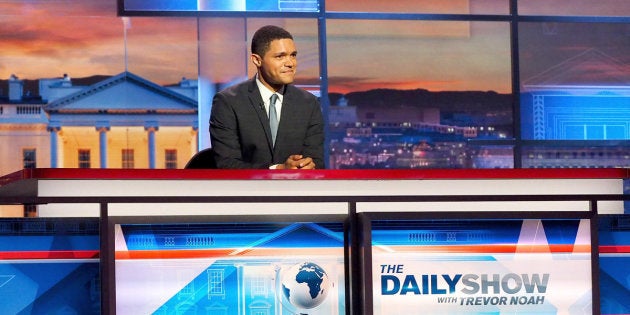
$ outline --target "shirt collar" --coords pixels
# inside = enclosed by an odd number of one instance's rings
[[[262,98],[265,104],[268,104],[272,95],[274,92],[268,88],[259,80],[258,75],[257,73],[256,75],[256,83],[260,92]],[[284,87],[277,92],[279,101],[282,102],[285,90],[286,90],[286,84]]]

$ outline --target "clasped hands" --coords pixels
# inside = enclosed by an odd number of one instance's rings
[[[301,155],[290,155],[287,159],[283,164],[278,164],[276,169],[314,169],[317,167],[311,157],[304,157]]]

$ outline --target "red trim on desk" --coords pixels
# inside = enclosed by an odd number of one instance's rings
[[[26,169],[0,177],[0,186],[16,181],[28,179],[103,179],[158,180],[162,179],[201,180],[259,180],[282,179],[311,180],[406,180],[429,179],[577,179],[616,178],[623,179],[629,177],[629,169],[621,168],[567,169],[437,169],[415,170],[406,169],[390,170],[361,170],[357,169],[345,170],[238,170],[216,169],[105,169],[51,168],[42,168],[40,169]]]
[[[20,260],[25,259],[29,260],[50,259],[88,259],[99,258],[99,250],[61,250],[59,251],[6,251],[0,252],[0,260]]]
[[[630,254],[630,246],[626,245],[599,245],[599,252],[600,254],[604,253],[609,254],[617,253]]]

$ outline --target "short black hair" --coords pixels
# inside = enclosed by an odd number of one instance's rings
[[[251,52],[258,55],[262,57],[268,51],[270,44],[273,40],[285,39],[289,39],[293,40],[293,36],[289,32],[282,28],[274,25],[266,25],[257,30],[254,34],[252,39],[251,48]]]

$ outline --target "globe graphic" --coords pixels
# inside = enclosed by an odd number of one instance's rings
[[[303,309],[310,309],[319,305],[325,300],[331,285],[330,281],[326,272],[323,268],[316,264],[311,262],[303,262],[295,265],[283,272],[281,281],[282,291],[287,300],[295,307]]]

